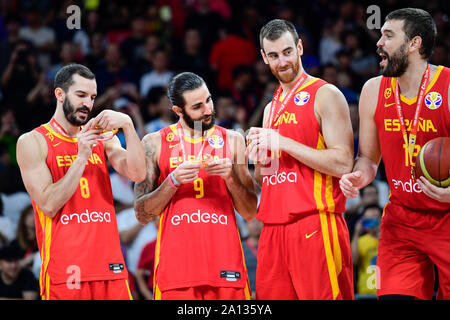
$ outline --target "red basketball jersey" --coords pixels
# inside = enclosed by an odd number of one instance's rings
[[[204,285],[219,287],[233,287],[244,288],[248,285],[247,274],[235,216],[232,198],[223,179],[218,176],[211,176],[206,174],[204,169],[200,169],[199,176],[194,182],[181,185],[161,216],[157,239],[155,265],[155,299],[160,298],[159,293],[166,290]],[[188,159],[193,159],[199,154],[203,144],[203,159],[221,159],[226,157],[232,160],[227,140],[226,129],[216,126],[207,131],[205,145],[202,138],[194,140],[185,136],[181,142],[175,124],[161,130],[161,150],[159,164],[160,171],[159,184],[163,182],[169,174],[183,162],[182,150],[179,143],[183,143]]]
[[[324,211],[342,213],[345,209],[345,198],[339,187],[339,179],[319,172],[305,165],[284,151],[276,154],[272,153],[272,163],[275,163],[275,171],[270,174],[264,175],[262,181],[261,201],[259,206],[257,218],[265,223],[276,224],[288,223],[299,215],[316,211]],[[279,130],[280,134],[312,148],[319,149],[325,149],[326,147],[320,126],[315,118],[314,109],[315,96],[318,89],[327,83],[320,79],[314,78],[301,86],[287,103],[283,112],[271,127]],[[277,111],[281,102],[279,101],[276,107]],[[331,101],[329,107],[333,107]],[[279,165],[276,167],[277,159]]]
[[[57,284],[69,282],[80,281],[127,279],[127,272],[121,252],[110,181],[103,144],[99,143],[93,150],[80,180],[78,188],[69,200],[58,212],[53,218],[48,217],[33,201],[33,205],[35,213],[36,235],[42,261],[41,270],[41,290],[50,282]],[[44,136],[48,147],[47,165],[55,182],[62,178],[69,169],[78,152],[77,139],[63,136],[54,130],[48,123],[35,129]]]
[[[396,78],[382,77],[378,97],[378,101],[374,117],[378,132],[381,152],[390,189],[389,202],[416,210],[431,210],[448,211],[450,207],[448,203],[439,202],[425,195],[411,176],[411,165],[408,154],[407,148],[404,142],[395,104],[395,98]],[[435,75],[428,83],[419,120],[418,130],[412,165],[414,166],[416,158],[421,148],[427,141],[440,136],[450,136],[450,114],[448,104],[448,92],[450,77],[450,69],[439,66]],[[407,132],[410,133],[416,107],[417,96],[411,100],[400,95],[401,104]]]

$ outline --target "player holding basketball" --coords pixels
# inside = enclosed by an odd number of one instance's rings
[[[73,64],[62,67],[56,75],[54,84],[57,103],[53,118],[47,123],[19,137],[17,148],[17,158],[25,186],[32,200],[35,213],[37,240],[42,261],[40,279],[41,299],[131,299],[127,281],[127,273],[120,247],[112,194],[106,158],[117,172],[134,181],[142,181],[145,177],[145,152],[129,116],[122,113],[106,110],[88,122],[97,92],[94,74],[87,68],[81,65]],[[122,148],[117,137],[104,141],[103,130],[110,131],[122,127],[126,140],[127,150]]]
[[[256,213],[257,198],[253,190],[253,183],[247,167],[244,138],[241,134],[214,125],[214,108],[211,94],[202,78],[193,73],[185,72],[174,77],[169,85],[168,94],[173,105],[172,109],[180,118],[179,122],[143,138],[147,163],[147,178],[135,186],[135,211],[138,219],[143,225],[156,216],[161,214],[156,246],[154,299],[249,299],[250,292],[244,260],[235,218],[234,208],[247,220],[252,219]]]
[[[251,128],[247,137],[250,142],[247,148],[249,159],[256,161],[255,179],[263,186],[257,218],[264,222],[259,244],[256,283],[256,299],[353,299],[353,283],[350,241],[347,227],[342,215],[345,209],[345,198],[339,188],[338,179],[342,174],[350,172],[353,164],[353,148],[352,131],[348,106],[342,93],[335,87],[320,79],[309,76],[303,70],[300,56],[304,51],[293,24],[284,20],[272,20],[261,29],[260,35],[261,55],[280,82],[273,99],[265,108],[263,123],[264,128]]]
[[[390,190],[389,201],[385,208],[381,226],[381,233],[377,263],[380,288],[376,291],[380,299],[432,299],[434,283],[434,265],[438,267],[439,281],[438,299],[450,299],[450,233],[450,188],[439,188],[432,185],[422,177],[416,181],[411,170],[421,147],[428,141],[439,136],[450,136],[449,88],[450,70],[441,66],[430,65],[427,61],[432,53],[436,37],[436,26],[431,16],[426,11],[419,9],[407,8],[394,11],[387,15],[382,29],[377,51],[382,59],[381,64],[382,76],[370,79],[364,86],[361,94],[359,110],[360,114],[359,154],[352,173],[344,175],[340,181],[341,189],[347,197],[356,197],[359,190],[374,179],[381,156],[385,164]]]

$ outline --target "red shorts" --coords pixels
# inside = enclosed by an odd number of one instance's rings
[[[301,216],[292,222],[281,225],[264,225],[260,237],[258,248],[256,282],[256,299],[268,300],[281,299],[287,300],[302,299],[319,299],[323,300],[340,299],[354,299],[353,276],[349,235],[347,226],[341,214],[328,213],[322,211]]]
[[[377,295],[397,294],[414,296],[419,299],[432,299],[434,284],[434,265],[438,268],[439,284],[438,299],[450,299],[450,212],[415,212],[398,205],[390,203],[385,208],[382,221],[377,263],[380,280]]]
[[[78,287],[74,283],[69,287],[66,283],[58,284],[51,284],[46,286],[42,295],[42,300],[132,300],[132,298],[127,280],[121,279],[120,280],[90,281],[80,282]]]
[[[154,296],[155,300],[250,300],[250,293],[248,288],[221,287],[203,286],[195,286],[197,287],[192,287],[175,289],[164,291],[159,294]]]

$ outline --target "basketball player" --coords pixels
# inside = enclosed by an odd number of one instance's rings
[[[263,128],[251,128],[248,135],[249,143],[247,151],[251,160],[256,161],[255,178],[262,187],[261,199],[257,218],[264,222],[259,244],[256,280],[256,299],[353,299],[353,282],[350,243],[348,230],[342,214],[345,210],[345,198],[339,188],[338,179],[342,174],[350,172],[353,164],[353,138],[348,106],[342,93],[334,86],[320,79],[307,75],[303,69],[300,57],[303,52],[302,43],[293,25],[289,21],[275,19],[269,22],[260,31],[261,55],[279,81],[279,85],[271,102],[266,106],[263,119]]]
[[[17,143],[17,158],[25,186],[32,200],[35,213],[37,239],[42,260],[40,280],[41,299],[132,299],[126,282],[127,274],[120,246],[106,158],[118,173],[134,181],[142,181],[145,177],[145,152],[131,120],[127,115],[109,110],[102,111],[98,116],[88,121],[91,114],[97,89],[94,73],[84,66],[75,64],[62,67],[55,76],[54,91],[57,102],[55,112],[50,122],[22,135]],[[103,130],[109,131],[122,128],[126,139],[127,150],[122,148],[117,137],[104,141]]]
[[[249,299],[251,294],[239,236],[235,218],[234,208],[248,221],[256,215],[257,199],[253,189],[253,183],[247,167],[244,138],[241,134],[214,125],[214,108],[211,95],[203,79],[195,74],[186,72],[175,76],[169,84],[168,95],[173,105],[172,109],[179,117],[179,122],[144,137],[143,141],[146,152],[147,168],[147,178],[135,186],[135,209],[137,218],[143,225],[156,216],[161,214],[156,246],[154,299]]]
[[[377,52],[381,57],[381,67],[382,75],[368,80],[362,90],[359,109],[360,121],[359,154],[352,173],[343,175],[340,181],[341,189],[347,197],[356,197],[360,189],[372,181],[375,177],[381,156],[384,162],[390,189],[389,201],[385,207],[383,215],[377,263],[380,288],[376,291],[379,299],[432,299],[434,280],[434,269],[433,264],[437,266],[439,278],[438,299],[450,299],[450,200],[450,188],[438,188],[432,185],[422,177],[416,181],[412,170],[421,147],[429,140],[441,136],[450,136],[449,90],[450,70],[446,67],[431,65],[427,62],[432,53],[436,37],[436,27],[431,15],[422,9],[406,8],[394,11],[387,15],[377,46]]]

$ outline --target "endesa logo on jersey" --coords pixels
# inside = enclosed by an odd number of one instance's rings
[[[171,219],[171,223],[176,226],[182,223],[193,224],[203,223],[207,224],[211,223],[212,224],[216,224],[227,225],[227,216],[222,214],[202,212],[199,209],[197,212],[189,213],[185,213],[178,215],[174,215]]]
[[[264,176],[263,179],[263,184],[265,183],[267,186],[281,184],[286,182],[291,183],[296,183],[297,181],[297,173],[295,172],[281,172],[268,176]]]
[[[82,213],[62,214],[60,220],[62,224],[66,225],[70,223],[86,224],[89,223],[100,223],[105,222],[110,223],[111,221],[111,214],[108,212],[99,212],[95,211],[89,212],[87,209],[86,211]]]
[[[407,182],[400,180],[392,179],[393,186],[395,190],[398,190],[399,189],[405,192],[410,193],[421,193],[422,191],[420,188],[418,183],[413,181],[412,179],[409,179],[409,181],[405,181]]]

